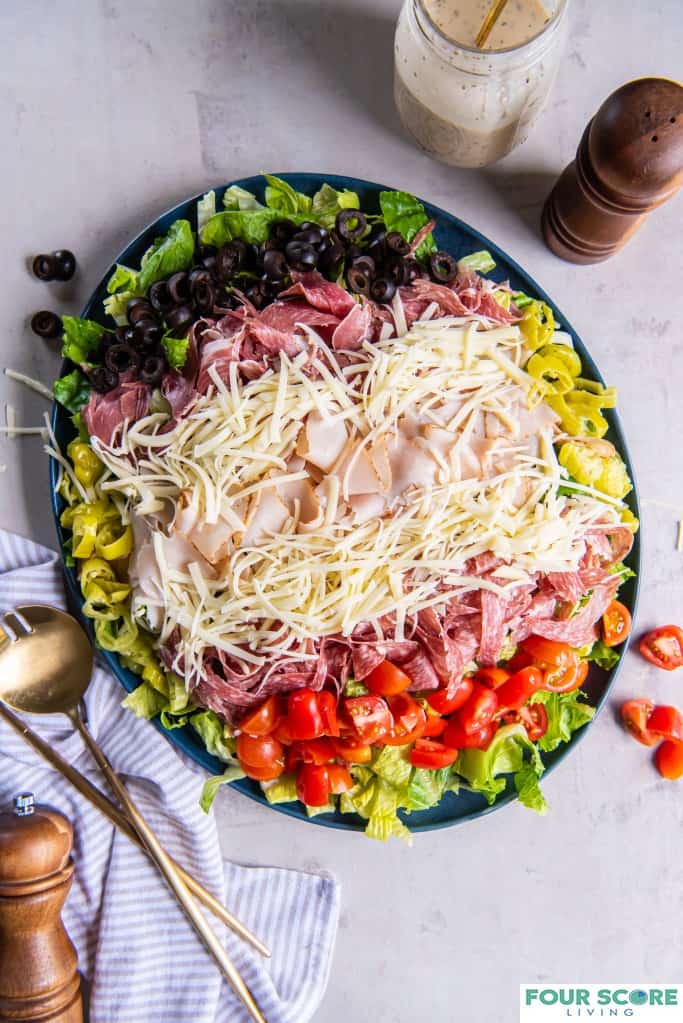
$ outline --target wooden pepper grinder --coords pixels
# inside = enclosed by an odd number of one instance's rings
[[[671,198],[683,182],[683,86],[669,79],[643,78],[626,84],[610,95],[587,126],[580,143],[575,160],[564,171],[546,202],[542,213],[542,228],[546,243],[555,254],[573,263],[588,264],[606,259],[619,249],[638,228],[649,211]]]
[[[35,806],[32,793],[24,793],[14,799],[14,813],[0,813],[0,1021],[21,1021],[31,1023],[83,1023],[83,1011],[76,952],[62,924],[60,913],[72,882],[73,866],[70,857],[73,840],[72,824],[60,813],[48,807]]]

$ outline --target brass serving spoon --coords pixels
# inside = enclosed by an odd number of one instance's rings
[[[0,699],[18,711],[40,714],[63,713],[69,717],[104,774],[109,784],[191,924],[254,1020],[260,1023],[266,1022],[249,990],[201,912],[192,900],[174,863],[165,852],[96,741],[90,734],[81,715],[80,702],[89,685],[93,666],[92,648],[86,634],[74,618],[62,611],[46,605],[25,605],[7,613],[0,623]]]

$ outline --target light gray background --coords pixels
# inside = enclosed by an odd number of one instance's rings
[[[0,4],[0,90],[2,230],[2,363],[51,381],[59,364],[56,354],[28,332],[26,316],[45,305],[77,313],[105,268],[128,239],[167,207],[205,187],[265,169],[330,171],[367,177],[426,196],[491,236],[538,279],[567,314],[620,394],[620,408],[643,496],[644,573],[637,631],[672,620],[683,624],[683,593],[679,584],[683,555],[674,552],[677,519],[683,518],[681,271],[682,198],[658,210],[624,252],[596,268],[574,268],[555,259],[539,241],[538,222],[542,199],[573,153],[587,119],[614,88],[634,76],[680,74],[683,24],[680,1],[571,0],[571,34],[554,93],[528,143],[493,169],[459,172],[436,164],[412,147],[400,131],[391,101],[392,32],[399,0],[247,0],[27,1]],[[598,982],[681,981],[680,922],[682,917],[681,786],[659,781],[648,751],[629,740],[615,723],[616,707],[626,697],[644,694],[683,704],[682,677],[656,672],[631,652],[609,705],[576,751],[544,784],[553,811],[543,820],[515,805],[469,825],[418,837],[412,849],[291,821],[226,790],[216,803],[225,855],[241,861],[332,871],[343,884],[343,906],[332,976],[317,1023],[400,1023],[424,1019],[506,1023],[517,1018],[518,983],[540,980]],[[45,461],[38,439],[0,440],[0,525],[54,544]],[[48,288],[28,276],[24,262],[31,253],[63,246],[75,250],[81,269],[72,285]],[[0,398],[19,408],[23,424],[37,424],[44,406],[40,399],[2,377]]]

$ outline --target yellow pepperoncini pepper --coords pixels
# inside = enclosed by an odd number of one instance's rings
[[[629,508],[624,508],[622,511],[620,516],[622,523],[634,533],[638,532],[639,526],[639,521],[638,519]]]
[[[552,310],[547,304],[540,301],[534,300],[525,306],[523,314],[519,324],[527,348],[533,352],[547,344],[551,341],[555,328],[555,323]]]
[[[85,598],[83,610],[88,617],[98,620],[115,620],[122,617],[126,611],[125,602],[131,593],[131,587],[117,579],[110,565],[100,558],[90,558],[83,563],[80,573],[81,590]]]
[[[625,466],[618,454],[605,457],[583,444],[567,442],[561,446],[558,456],[558,461],[578,483],[592,487],[612,497],[621,499],[633,488]]]
[[[127,610],[123,617],[116,620],[96,620],[94,626],[97,643],[102,649],[121,654],[128,654],[133,647],[138,637],[138,629],[136,623],[132,620]]]
[[[572,436],[583,436],[602,437],[607,432],[609,424],[600,413],[601,404],[599,398],[586,392],[575,390],[564,395],[556,394],[551,394],[546,397],[546,402],[558,415],[565,431]]]
[[[133,546],[133,534],[130,525],[123,527],[121,523],[108,522],[103,525],[97,536],[96,543],[97,554],[108,561],[115,560],[126,557],[131,553]]]
[[[566,345],[552,343],[544,346],[531,356],[526,366],[526,370],[531,376],[547,385],[550,390],[557,394],[565,394],[573,390],[576,385],[576,380],[582,369],[580,358],[573,349]]]
[[[68,446],[67,451],[73,465],[76,478],[82,485],[90,487],[97,480],[102,473],[104,466],[89,444],[74,439]]]

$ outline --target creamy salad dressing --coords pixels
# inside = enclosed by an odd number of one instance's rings
[[[491,7],[491,0],[424,0],[424,9],[441,33],[454,42],[470,47],[475,47],[477,35]],[[529,41],[541,31],[550,18],[550,14],[540,0],[509,0],[491,32],[483,49],[493,50],[519,46]]]
[[[541,5],[540,0],[511,0],[504,12],[504,24],[498,25],[489,40],[490,49],[476,51],[472,44],[489,6],[489,0],[405,0],[397,25],[395,41],[395,99],[403,124],[421,148],[437,159],[456,166],[477,167],[495,162],[524,140],[547,95],[555,75],[563,33],[564,0],[556,0],[551,12]]]

